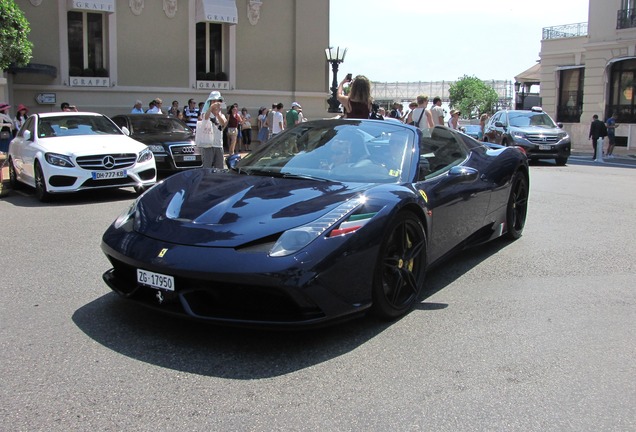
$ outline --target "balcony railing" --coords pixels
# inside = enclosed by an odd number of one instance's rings
[[[583,22],[581,23],[577,23],[543,28],[542,37],[543,40],[548,39],[553,39],[584,36],[587,36],[588,28],[588,22]]]
[[[617,10],[617,21],[616,28],[619,29],[633,28],[636,27],[636,10],[632,9],[626,9],[622,10]]]

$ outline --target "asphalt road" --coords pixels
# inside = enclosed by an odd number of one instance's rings
[[[109,291],[100,276],[110,266],[99,248],[101,234],[135,196],[127,190],[67,197],[45,206],[27,193],[14,192],[0,200],[0,268],[2,295],[0,306],[0,431],[11,431],[435,431],[636,431],[636,169],[588,163],[574,159],[564,168],[549,163],[532,165],[529,214],[524,236],[513,244],[500,241],[464,252],[430,274],[422,303],[404,319],[388,324],[365,318],[327,329],[305,332],[275,333],[212,327],[165,317],[127,303]]]

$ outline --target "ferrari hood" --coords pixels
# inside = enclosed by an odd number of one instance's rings
[[[136,230],[144,235],[167,242],[200,246],[237,247],[259,241],[268,241],[286,230],[305,224],[318,218],[348,199],[372,186],[365,184],[351,184],[314,180],[275,178],[263,176],[251,176],[201,169],[183,172],[170,177],[150,190],[139,200],[136,216]]]

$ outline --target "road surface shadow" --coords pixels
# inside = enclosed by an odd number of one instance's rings
[[[268,378],[286,374],[319,364],[354,350],[399,321],[385,322],[366,316],[323,328],[298,331],[274,331],[226,327],[167,316],[128,301],[111,292],[98,298],[76,310],[72,317],[73,322],[88,336],[109,349],[140,361],[179,371],[222,378],[247,380]],[[431,296],[506,246],[507,242],[499,240],[458,254],[428,274],[425,288],[421,295],[421,300],[410,314],[432,313],[449,305],[425,301]]]

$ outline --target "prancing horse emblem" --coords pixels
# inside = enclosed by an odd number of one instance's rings
[[[157,299],[159,304],[162,304],[164,300],[164,298],[161,292],[162,291],[157,291],[156,295],[155,296]]]

